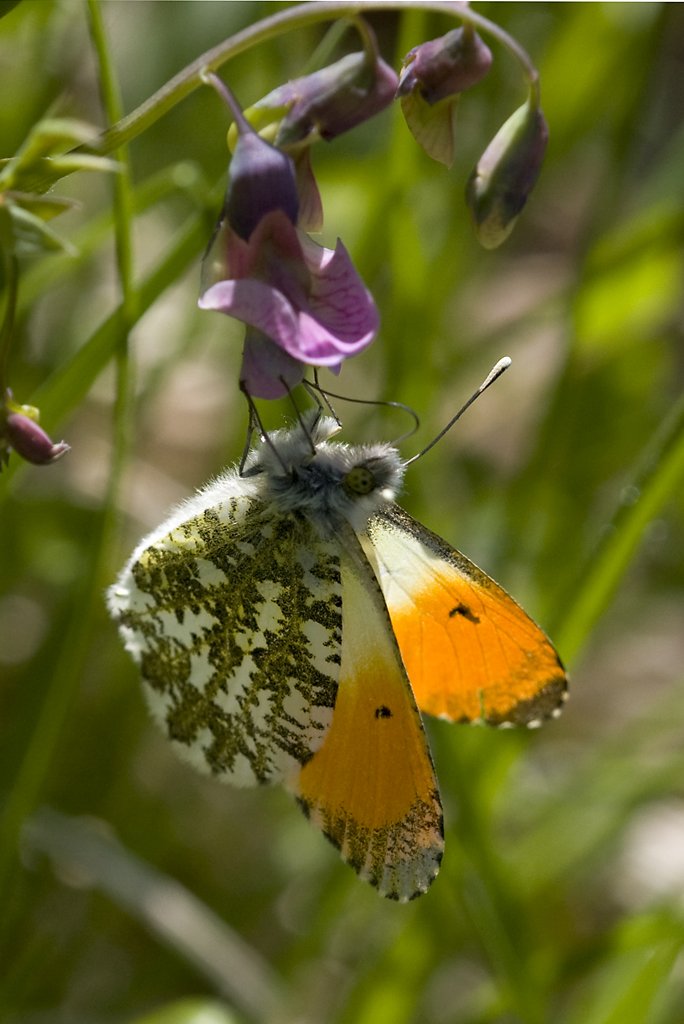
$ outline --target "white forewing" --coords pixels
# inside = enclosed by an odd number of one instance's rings
[[[232,475],[222,479],[228,493],[218,502],[222,480],[189,501],[140,544],[107,596],[110,610],[118,623],[124,644],[140,666],[150,709],[180,754],[196,766],[240,785],[279,781],[306,763],[322,742],[331,720],[338,683],[341,642],[341,590],[339,562],[333,542],[322,539],[306,519],[281,513],[270,504],[239,492],[241,485],[253,492],[255,486]]]

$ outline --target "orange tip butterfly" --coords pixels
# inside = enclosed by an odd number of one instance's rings
[[[239,786],[280,782],[294,795],[306,815],[340,851],[342,858],[385,897],[406,902],[426,891],[438,872],[443,850],[442,810],[437,782],[419,711],[458,722],[534,726],[559,712],[566,695],[566,677],[557,653],[543,632],[494,580],[394,503],[407,465],[389,444],[353,446],[330,441],[340,426],[313,410],[294,427],[273,432],[249,453],[242,473],[231,468],[183,504],[139,544],[107,596],[126,648],[140,667],[151,712],[181,756],[200,769]]]

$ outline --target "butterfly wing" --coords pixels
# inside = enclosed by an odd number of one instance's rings
[[[383,896],[404,901],[426,891],[439,869],[443,846],[442,814],[437,784],[420,717],[403,667],[379,585],[353,531],[346,525],[339,534],[342,589],[342,647],[339,685],[333,720],[321,747],[288,785],[311,821],[321,829],[360,876],[375,885]]]
[[[493,725],[535,725],[545,718],[558,713],[566,695],[567,681],[559,656],[544,633],[501,587],[461,554],[395,504],[388,504],[370,520],[364,545],[378,575],[402,657],[419,709],[434,715],[461,722],[483,721]]]
[[[341,580],[336,552],[319,540],[308,521],[291,514],[274,515],[271,505],[238,493],[203,509],[196,498],[189,502],[190,518],[174,517],[140,545],[109,592],[108,603],[129,652],[140,665],[150,709],[180,755],[197,767],[239,785],[278,781],[308,761],[322,742],[330,723],[337,690],[341,652]]]

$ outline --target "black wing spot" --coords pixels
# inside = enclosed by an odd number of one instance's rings
[[[392,717],[392,713],[391,709],[384,705],[383,705],[375,709],[374,715],[376,719],[384,718],[388,718]]]
[[[474,614],[472,610],[468,606],[463,603],[460,603],[450,610],[449,617],[452,618],[457,615],[460,615],[476,625],[480,620],[478,616]]]

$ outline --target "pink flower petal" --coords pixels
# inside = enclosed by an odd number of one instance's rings
[[[299,358],[299,347],[297,339],[298,329],[297,317],[294,309],[283,295],[262,281],[251,279],[233,281],[224,281],[214,285],[201,296],[198,302],[199,308],[218,311],[232,316],[257,329],[272,339],[295,358]]]
[[[247,390],[258,397],[276,397],[287,392],[280,377],[291,387],[303,379],[301,366],[295,371],[291,362],[325,366],[337,372],[344,358],[361,350],[371,342],[379,327],[379,316],[372,297],[359,277],[343,244],[339,240],[334,251],[317,245],[302,232],[298,232],[280,211],[274,211],[262,219],[247,243],[229,231],[222,239],[226,273],[232,276],[212,284],[201,294],[199,308],[222,312],[246,323],[253,333],[248,330],[244,353],[243,374]],[[277,356],[275,347],[281,351],[282,360]]]
[[[325,262],[322,274],[313,278],[311,295],[306,312],[319,321],[336,339],[337,350],[346,355],[358,351],[371,342],[379,327],[379,315],[372,297],[359,277],[343,244],[338,240],[336,248]]]
[[[299,214],[297,223],[301,231],[317,232],[323,229],[323,208],[319,190],[312,169],[310,157],[310,147],[304,147],[299,154],[293,154],[299,198]]]

